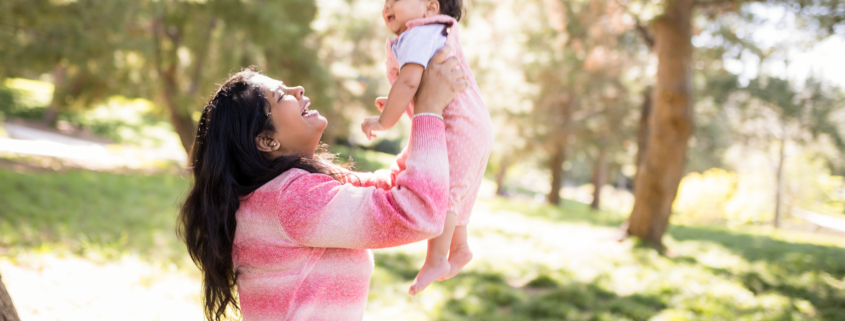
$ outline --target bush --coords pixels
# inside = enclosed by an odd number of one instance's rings
[[[673,208],[677,213],[673,220],[679,223],[713,223],[726,221],[725,208],[735,193],[737,184],[737,177],[735,173],[716,168],[713,168],[701,174],[692,172],[682,179]]]

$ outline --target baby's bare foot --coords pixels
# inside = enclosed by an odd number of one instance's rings
[[[423,290],[434,281],[447,275],[450,271],[450,265],[445,255],[435,259],[427,259],[423,266],[417,275],[409,290],[410,295],[415,295]]]
[[[440,281],[447,280],[457,275],[462,269],[462,268],[472,260],[473,256],[472,252],[467,244],[463,244],[455,247],[450,250],[448,262],[449,262],[450,270],[448,274],[438,279]]]

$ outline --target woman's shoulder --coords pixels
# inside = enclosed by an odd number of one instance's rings
[[[320,184],[325,182],[336,181],[334,178],[328,175],[320,173],[311,173],[305,170],[296,168],[293,168],[283,173],[260,188],[258,190],[265,189],[271,191],[281,191],[290,188],[295,185],[299,186],[303,185]]]
[[[311,173],[305,170],[296,168],[293,168],[286,171],[257,189],[251,194],[246,196],[245,199],[253,198],[256,196],[264,196],[273,195],[277,197],[282,196],[281,194],[290,188],[293,184],[300,185],[303,183],[309,182],[317,184],[326,180],[333,180],[331,177],[323,174],[319,174]]]

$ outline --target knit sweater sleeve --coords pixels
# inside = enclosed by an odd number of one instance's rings
[[[373,186],[377,188],[386,190],[395,186],[397,177],[406,167],[406,162],[408,155],[408,148],[404,148],[399,154],[394,162],[389,169],[378,170],[374,172],[350,172],[346,181],[356,186],[365,187]]]
[[[343,184],[326,175],[318,174],[304,174],[292,179],[279,195],[280,219],[284,231],[293,242],[309,247],[358,248],[375,248],[396,246],[430,238],[442,233],[448,199],[449,185],[449,172],[444,123],[435,117],[418,117],[413,120],[411,140],[408,147],[407,158],[397,162],[397,171],[388,189],[377,188],[386,182],[386,178],[369,180],[367,184]]]

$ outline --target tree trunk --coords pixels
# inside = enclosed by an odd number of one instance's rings
[[[607,170],[606,151],[604,146],[600,146],[599,154],[595,161],[593,168],[592,180],[593,186],[594,184],[593,200],[590,207],[594,210],[599,210],[600,206],[600,202],[601,188],[605,185],[607,176]]]
[[[179,33],[165,33],[164,16],[155,18],[152,25],[154,53],[153,57],[156,73],[161,79],[162,90],[161,97],[170,118],[172,126],[179,137],[185,151],[190,155],[196,132],[192,118],[187,108],[180,106],[182,102],[179,98],[179,88],[177,78],[177,52],[181,42],[181,37]],[[163,36],[168,37],[172,43],[167,53],[170,61],[165,61],[163,54]],[[213,22],[208,28],[214,28]]]
[[[496,183],[497,184],[496,195],[501,196],[505,196],[504,179],[506,175],[507,170],[510,165],[509,158],[503,157],[499,165],[499,169],[495,177]]]
[[[643,101],[641,109],[641,117],[639,123],[639,127],[637,135],[637,146],[638,148],[636,156],[636,166],[637,170],[633,179],[634,181],[634,186],[636,186],[636,182],[641,172],[640,168],[642,167],[645,157],[648,144],[649,122],[649,118],[651,114],[652,106],[652,97],[653,91],[651,87],[647,87],[643,92]]]
[[[654,20],[655,49],[658,59],[657,79],[653,99],[653,114],[649,119],[649,135],[644,159],[635,186],[635,204],[627,224],[627,234],[635,236],[663,251],[662,237],[667,228],[672,206],[683,171],[688,143],[693,128],[692,109],[692,27],[691,20],[694,0],[669,0],[662,15]]]
[[[178,87],[175,78],[175,65],[172,65],[169,70],[164,73],[162,85],[164,86],[163,91],[163,100],[171,120],[174,129],[178,135],[185,151],[190,155],[196,134],[193,121],[189,115],[180,108],[177,104]]]
[[[62,95],[60,91],[63,87],[65,68],[62,63],[57,63],[53,71],[53,78],[54,90],[50,105],[48,107],[45,111],[42,119],[42,123],[51,127],[55,127],[57,121],[58,109],[62,99]]]
[[[564,173],[562,166],[566,158],[565,149],[566,136],[555,139],[557,140],[554,144],[551,157],[549,164],[552,175],[550,191],[547,197],[548,204],[556,205],[560,205],[560,191],[563,183]]]
[[[785,157],[785,147],[787,139],[786,126],[785,122],[782,122],[782,131],[781,144],[779,153],[779,157],[777,166],[776,179],[776,189],[775,210],[773,224],[775,228],[780,228],[781,205],[782,201],[783,177],[783,168]]]
[[[14,306],[11,298],[4,285],[2,281],[2,276],[0,276],[0,321],[21,321]]]

